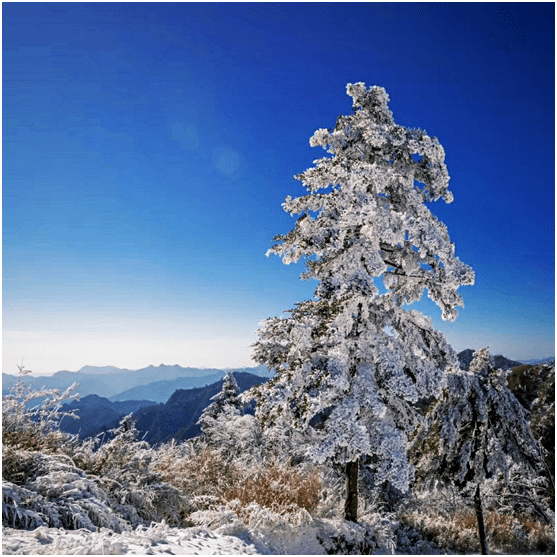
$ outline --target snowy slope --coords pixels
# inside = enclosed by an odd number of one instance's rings
[[[29,555],[43,555],[47,554],[60,555],[115,555],[130,554],[143,555],[164,554],[185,555],[183,554],[219,555],[258,554],[253,545],[248,545],[238,538],[233,536],[219,535],[202,528],[189,528],[183,529],[171,528],[163,524],[154,524],[147,528],[140,527],[130,532],[116,533],[104,528],[97,532],[82,529],[75,531],[43,527],[30,531],[3,528],[2,539],[2,555],[24,554]]]

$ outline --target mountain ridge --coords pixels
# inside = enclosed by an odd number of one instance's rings
[[[215,374],[201,377],[180,377],[170,380],[155,381],[144,385],[133,387],[109,398],[112,402],[131,400],[140,400],[144,399],[159,402],[166,402],[176,390],[181,389],[183,390],[201,387],[217,382],[227,373],[223,370]]]
[[[214,378],[218,374],[224,375],[226,370],[215,368],[183,368],[177,364],[170,366],[161,363],[159,366],[150,366],[136,370],[129,370],[107,366],[100,368],[96,368],[97,373],[91,373],[73,372],[62,370],[50,376],[37,376],[29,375],[22,378],[24,383],[35,389],[40,389],[44,387],[48,389],[60,389],[65,390],[75,382],[78,383],[78,392],[82,397],[94,394],[107,398],[119,397],[118,395],[136,387],[148,385],[156,381],[171,381],[181,378],[196,379],[206,377]],[[252,368],[244,367],[230,369],[234,372],[245,372],[268,378],[272,375],[265,366],[256,366]],[[7,394],[20,378],[16,375],[2,373],[2,391],[3,395]],[[95,366],[83,366],[82,370],[90,371]],[[113,369],[117,370],[117,372],[104,373],[104,371]]]
[[[186,390],[180,389],[174,392],[166,403],[141,408],[133,414],[139,438],[153,444],[163,443],[171,440],[182,441],[198,435],[200,431],[200,427],[197,422],[203,411],[210,403],[211,397],[217,394],[222,388],[223,379],[217,382],[200,388]],[[246,372],[235,372],[234,377],[241,393],[242,392],[269,379]],[[248,407],[247,412],[251,413],[254,411]]]
[[[104,397],[92,394],[62,405],[61,412],[67,412],[76,411],[77,419],[69,417],[64,417],[60,423],[60,429],[66,433],[77,434],[80,438],[93,437],[99,433],[118,426],[122,417],[131,413],[136,412],[143,407],[155,405],[158,403],[147,400],[132,400],[113,402]]]
[[[116,427],[124,415],[131,413],[139,433],[138,438],[153,443],[167,442],[171,439],[184,440],[199,434],[200,428],[197,422],[203,411],[210,403],[211,397],[217,394],[222,389],[223,379],[201,387],[175,390],[168,399],[160,403],[144,400],[111,401],[107,398],[96,395],[89,395],[79,400],[64,404],[61,408],[61,412],[77,411],[80,419],[63,418],[60,424],[60,429],[68,433],[77,434],[82,438],[93,437]],[[234,375],[241,393],[242,392],[269,379],[245,372],[235,372]],[[246,412],[253,413],[253,405],[248,405]]]

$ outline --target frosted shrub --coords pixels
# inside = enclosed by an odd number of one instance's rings
[[[254,503],[245,506],[237,499],[222,506],[209,511],[202,511],[191,514],[191,518],[194,524],[209,528],[219,535],[233,535],[250,541],[254,546],[258,553],[263,554],[285,555],[290,554],[298,555],[305,551],[309,554],[322,554],[323,550],[317,539],[316,535],[320,527],[304,509],[300,509],[296,512],[284,513],[279,513]]]
[[[322,549],[316,537],[317,528],[310,514],[304,509],[298,508],[285,513],[277,512],[253,502],[246,506],[237,500],[229,502],[229,505],[241,519],[249,533],[249,538],[260,554],[301,554],[303,549],[309,553],[321,553]],[[218,531],[224,531],[223,527]],[[312,552],[311,547],[315,548]]]
[[[311,523],[313,519],[305,509],[297,507],[290,507],[289,512],[284,512],[275,510],[262,506],[255,502],[253,502],[244,507],[240,501],[236,500],[228,504],[235,510],[238,515],[243,517],[246,524],[251,530],[270,530],[283,527],[291,530],[290,526],[300,526]]]
[[[92,465],[94,469],[95,473],[106,474],[112,471],[117,471],[119,476],[124,469],[144,468],[147,453],[151,451],[150,445],[145,442],[137,442],[137,436],[138,432],[132,419],[131,414],[121,419],[119,427],[108,431],[109,436],[113,438],[106,443],[101,445],[95,453]]]
[[[198,447],[208,448],[219,453],[227,461],[241,459],[244,466],[250,466],[259,464],[264,460],[266,451],[259,422],[251,415],[244,415],[244,408],[245,402],[241,396],[237,383],[232,372],[228,371],[223,380],[223,385],[221,391],[211,398],[211,404],[204,410],[197,423],[201,426],[202,434],[195,442]]]
[[[44,458],[42,454],[36,451],[22,450],[17,449],[12,446],[3,444],[2,449],[2,476],[3,480],[19,485],[22,485],[29,480],[33,479],[41,472],[42,466],[42,462]]]
[[[486,517],[486,529],[490,547],[495,553],[510,554],[554,554],[555,543],[553,529],[549,525],[545,525],[525,517],[516,518],[495,512],[487,512]],[[480,549],[477,533],[477,524],[474,511],[464,509],[454,514],[438,514],[426,511],[416,511],[403,517],[403,522],[414,527],[420,534],[440,547],[443,551],[464,554],[478,553]]]
[[[122,417],[119,427],[109,432],[114,438],[99,448],[91,462],[91,471],[103,479],[112,498],[119,502],[119,510],[131,523],[158,521],[164,520],[171,525],[181,525],[185,517],[192,509],[189,497],[181,493],[176,486],[166,480],[152,463],[157,460],[157,451],[145,442],[137,441],[137,430],[131,416]]]
[[[241,461],[244,467],[248,467],[257,466],[264,462],[266,457],[266,448],[259,423],[254,416],[249,415],[237,416],[226,419],[223,415],[215,421],[215,427],[212,437],[215,443],[213,446],[223,457],[226,461]]]
[[[52,527],[71,529],[83,528],[95,531],[97,527],[107,527],[120,532],[127,524],[115,514],[110,506],[108,494],[93,480],[82,471],[65,462],[58,457],[36,453],[32,457],[27,453],[22,453],[23,458],[34,463],[33,472],[23,486],[3,480],[3,525],[19,528],[34,528],[43,524]]]
[[[29,484],[29,488],[50,503],[49,507],[54,511],[49,517],[49,526],[73,530],[84,528],[95,532],[97,527],[106,527],[118,531],[125,527],[125,523],[114,514],[107,502],[107,494],[94,481],[90,479],[80,470],[69,468],[65,470],[58,470],[39,477]]]
[[[48,526],[70,529],[86,528],[94,531],[98,527],[105,527],[118,531],[134,526],[164,521],[171,525],[183,525],[193,508],[190,498],[172,485],[163,481],[159,475],[147,468],[121,469],[119,479],[117,469],[111,469],[111,474],[97,476],[91,473],[87,473],[71,464],[71,459],[63,455],[46,455],[37,452],[19,451],[5,447],[3,457],[8,466],[3,468],[4,482],[9,488],[5,495],[11,498],[3,516],[3,524],[14,527],[35,527],[41,524],[33,512]],[[10,511],[11,507],[19,509],[17,516]],[[14,499],[12,493],[19,494],[19,499]],[[7,476],[16,482],[6,481]],[[19,467],[14,463],[19,462]]]
[[[13,528],[22,529],[33,529],[47,524],[47,517],[41,512],[27,508],[30,506],[39,507],[36,493],[11,483],[2,481],[2,524]],[[32,502],[31,506],[28,502]]]
[[[23,383],[22,378],[31,372],[18,365],[20,379],[11,390],[9,394],[2,397],[2,443],[6,445],[24,449],[51,452],[57,452],[65,445],[72,442],[72,436],[61,432],[58,428],[60,421],[63,417],[77,418],[75,414],[67,412],[59,412],[62,402],[72,398],[79,398],[75,391],[77,386],[75,383],[64,391],[57,389],[43,389],[35,391]]]
[[[190,519],[193,524],[219,531],[220,533],[231,534],[240,532],[246,529],[244,522],[239,518],[237,513],[232,509],[236,506],[233,504],[231,505],[215,505],[212,509],[206,510],[200,510],[195,512],[190,515]]]
[[[93,531],[100,526],[119,532],[128,527],[164,521],[171,525],[183,525],[187,516],[193,509],[190,498],[164,479],[151,465],[157,454],[149,445],[135,440],[137,432],[129,417],[124,418],[119,428],[113,431],[114,438],[96,451],[94,442],[81,443],[72,437],[69,444],[56,446],[55,454],[49,454],[41,437],[56,434],[54,430],[45,433],[34,426],[27,413],[15,405],[10,417],[23,416],[10,422],[20,424],[19,429],[11,432],[20,431],[30,423],[28,430],[33,432],[34,446],[41,447],[45,452],[18,448],[22,443],[3,445],[3,479],[5,483],[3,524],[19,528],[33,528],[43,524],[53,527],[69,529],[85,528]]]

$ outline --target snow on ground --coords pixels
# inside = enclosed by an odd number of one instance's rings
[[[125,554],[146,555],[164,554],[179,555],[224,555],[259,554],[254,545],[246,543],[235,536],[219,535],[202,528],[195,527],[182,529],[169,527],[163,524],[154,524],[148,528],[140,527],[133,531],[118,533],[103,528],[98,532],[83,530],[72,531],[43,527],[30,531],[2,528],[2,555],[121,555]]]

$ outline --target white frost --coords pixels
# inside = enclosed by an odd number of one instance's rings
[[[298,304],[288,318],[271,318],[261,324],[254,359],[277,372],[271,386],[258,388],[258,416],[271,423],[305,431],[316,443],[311,453],[316,461],[350,462],[362,455],[374,455],[383,462],[378,469],[378,480],[385,479],[406,490],[413,476],[405,455],[406,434],[415,428],[419,419],[413,405],[421,399],[439,394],[445,371],[457,365],[456,355],[428,318],[406,308],[425,292],[440,307],[443,319],[456,319],[456,307],[464,305],[457,288],[474,282],[474,272],[457,258],[445,225],[432,214],[426,203],[440,199],[451,202],[444,150],[437,139],[420,130],[397,125],[388,106],[389,97],[384,89],[357,83],[346,86],[355,110],[352,115],[339,117],[333,130],[319,129],[311,136],[310,145],[322,147],[331,155],[314,161],[314,166],[297,176],[309,193],[297,198],[287,197],[284,210],[299,217],[293,230],[276,238],[271,252],[281,257],[284,264],[305,260],[307,269],[301,278],[319,281],[313,299]],[[379,280],[388,291],[380,295]]]

